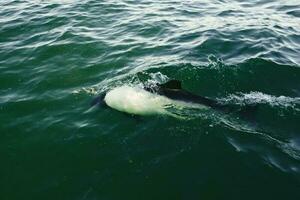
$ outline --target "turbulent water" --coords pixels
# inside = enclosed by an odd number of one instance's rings
[[[0,0],[0,200],[61,199],[65,200],[84,199],[187,199],[300,199],[300,0],[126,0]],[[215,99],[221,104],[233,106],[239,109],[255,107],[247,110],[246,115],[236,115],[207,110],[168,108],[178,115],[188,117],[183,120],[165,115],[141,116],[129,115],[103,106],[89,107],[95,97],[116,87],[127,85],[138,87],[163,83],[172,79],[180,80],[185,89],[195,94]]]

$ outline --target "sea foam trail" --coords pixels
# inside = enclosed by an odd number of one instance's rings
[[[241,105],[258,104],[268,104],[272,106],[287,107],[292,107],[299,106],[300,104],[300,97],[295,97],[295,98],[284,96],[275,96],[266,94],[259,92],[252,92],[248,93],[232,94],[225,98],[221,98],[218,100],[224,104],[237,104]]]

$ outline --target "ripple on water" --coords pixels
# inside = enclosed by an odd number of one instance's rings
[[[145,1],[127,0],[77,0],[25,1],[8,0],[0,2],[0,133],[1,171],[3,175],[3,199],[18,199],[32,197],[32,199],[57,198],[57,194],[61,194],[63,199],[136,199],[137,191],[150,199],[176,199],[180,197],[191,199],[221,199],[224,195],[228,199],[257,199],[259,193],[259,199],[299,199],[299,170],[300,72],[300,24],[299,17],[300,5],[298,0],[227,1],[215,0],[190,1],[186,0],[149,0]],[[165,82],[171,79],[181,80],[184,88],[196,94],[206,96],[241,110],[244,106],[259,105],[257,111],[247,119],[213,111],[202,111],[191,109],[179,110],[179,114],[191,116],[187,121],[159,116],[144,118],[129,116],[107,108],[89,107],[91,101],[94,97],[115,87],[126,84],[135,86],[152,85]]]

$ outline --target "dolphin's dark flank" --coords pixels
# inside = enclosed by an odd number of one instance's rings
[[[176,100],[205,105],[214,108],[221,108],[222,106],[216,101],[212,99],[194,94],[183,89],[181,85],[181,82],[177,80],[171,80],[163,84],[158,84],[158,88],[156,92],[160,95],[162,95],[174,100]],[[146,87],[144,89],[148,91],[151,91],[151,89]]]
[[[171,80],[163,84],[158,84],[158,88],[157,93],[161,95],[165,96],[171,99],[198,104],[201,104],[209,107],[213,109],[221,111],[227,113],[232,113],[234,112],[240,115],[241,117],[253,120],[254,114],[256,113],[258,106],[256,105],[245,105],[241,107],[238,110],[235,105],[231,105],[223,104],[220,102],[216,100],[205,97],[204,96],[196,95],[190,92],[183,89],[181,85],[181,82],[177,80]],[[152,91],[146,88],[144,88],[148,91]]]

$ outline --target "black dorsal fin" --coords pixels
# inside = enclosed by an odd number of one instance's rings
[[[161,87],[169,89],[182,89],[181,85],[181,81],[175,80],[171,80],[163,84],[160,84]]]

